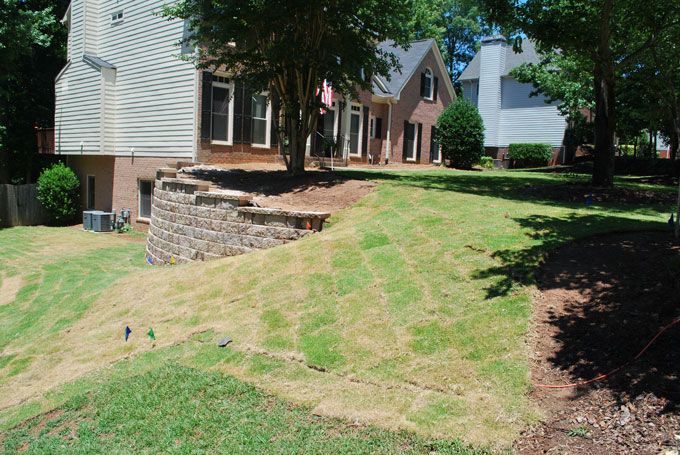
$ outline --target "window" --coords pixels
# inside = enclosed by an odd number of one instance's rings
[[[369,138],[373,139],[374,138],[376,137],[375,132],[375,117],[371,116],[369,118]]]
[[[95,208],[95,176],[91,175],[87,175],[86,202],[86,209],[90,210]]]
[[[114,12],[111,14],[111,24],[114,25],[122,22],[123,20],[124,14],[123,10],[119,10]]]
[[[436,138],[437,130],[436,126],[431,126],[430,147],[430,163],[441,163],[441,148]]]
[[[153,194],[154,182],[151,180],[139,180],[139,218],[151,218],[152,194]]]
[[[267,96],[265,95],[260,94],[252,96],[252,143],[255,145],[260,145],[267,146],[269,142],[268,139],[268,118],[267,113],[268,109]]]
[[[229,122],[233,107],[231,101],[232,85],[228,83],[227,79],[221,76],[213,76],[212,93],[211,137],[213,142],[231,145],[231,132],[229,126]]]
[[[433,77],[432,72],[428,67],[425,71],[423,79],[423,84],[421,96],[428,99],[432,99],[433,97],[432,91],[433,85]]]
[[[362,122],[361,106],[357,105],[352,105],[350,112],[350,136],[349,153],[352,155],[361,155],[361,140],[360,142]]]
[[[406,123],[405,127],[404,136],[404,144],[405,156],[407,161],[416,161],[416,146],[417,140],[416,125],[413,123]]]

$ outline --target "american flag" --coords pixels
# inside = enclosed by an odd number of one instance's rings
[[[321,88],[317,88],[316,93],[317,97],[321,92],[321,101],[324,106],[320,110],[320,114],[325,114],[326,110],[325,107],[331,107],[332,103],[333,93],[331,84],[324,79],[323,84]]]

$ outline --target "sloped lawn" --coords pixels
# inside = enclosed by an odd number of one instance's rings
[[[105,245],[88,250],[87,234],[62,230],[30,229],[0,231],[0,245],[29,245],[34,259],[24,259],[11,248],[0,252],[5,275],[24,276],[26,281],[13,302],[0,307],[0,339],[5,341],[0,364],[0,425],[7,427],[90,391],[123,401],[145,382],[163,375],[172,383],[186,373],[200,386],[205,381],[225,382],[225,396],[235,378],[320,415],[343,418],[343,424],[328,423],[321,432],[352,422],[418,433],[428,440],[457,438],[480,447],[507,448],[525,425],[536,420],[540,413],[529,401],[528,355],[526,342],[535,268],[546,252],[572,239],[611,231],[663,229],[670,209],[663,204],[642,204],[559,202],[525,190],[534,186],[564,183],[566,176],[508,172],[471,173],[436,170],[425,172],[383,173],[353,170],[351,177],[375,179],[380,185],[355,206],[334,215],[325,232],[285,246],[217,261],[164,268],[143,268],[143,244]],[[155,351],[154,367],[130,369],[112,389],[104,365]],[[101,399],[88,408],[62,412],[90,423],[96,435]],[[100,447],[131,440],[122,424],[101,432],[114,443],[100,442]],[[189,370],[167,371],[165,355],[183,345],[176,359]],[[16,432],[8,441],[48,444],[45,436],[18,437]],[[49,264],[62,262],[65,274],[50,280]],[[163,392],[181,416],[180,393]],[[214,343],[226,334],[235,340],[227,349],[218,349]],[[122,337],[126,324],[133,328],[133,336],[126,344]],[[46,261],[40,278],[34,275],[35,261]],[[341,444],[326,435],[309,443]],[[75,378],[89,378],[76,387],[62,386]],[[153,326],[157,339],[154,343],[143,335]],[[370,443],[356,446],[358,451],[372,451]],[[76,288],[74,304],[64,296]],[[191,392],[198,404],[203,402],[203,394]],[[384,436],[398,445],[402,436]],[[22,318],[34,306],[36,317]],[[52,236],[47,244],[42,238],[47,230]],[[200,349],[187,349],[199,340]],[[191,440],[180,427],[177,434]]]

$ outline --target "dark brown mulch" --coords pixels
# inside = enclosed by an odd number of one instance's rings
[[[606,188],[593,187],[588,185],[567,183],[559,185],[545,185],[529,187],[524,190],[526,195],[530,197],[536,197],[550,200],[572,202],[580,202],[585,203],[587,195],[592,194],[593,203],[606,202],[638,204],[647,205],[662,204],[666,205],[671,204],[677,201],[677,194],[673,192],[636,189],[622,187]]]
[[[216,186],[221,188],[246,192],[255,195],[254,200],[259,206],[292,210],[303,210],[333,212],[352,205],[375,187],[375,183],[366,180],[350,179],[330,171],[307,171],[304,175],[292,177],[282,170],[255,170],[229,169],[206,166],[198,166],[182,170],[184,175],[211,182]]]
[[[680,246],[668,233],[621,234],[597,237],[573,243],[558,250],[547,260],[539,276],[539,294],[536,298],[531,338],[532,358],[532,383],[537,384],[565,384],[590,379],[626,364],[664,327],[680,315]],[[639,453],[643,454],[676,453],[680,446],[680,324],[676,324],[662,335],[639,360],[629,364],[608,379],[573,389],[534,389],[532,397],[546,413],[545,421],[525,432],[515,445],[518,453],[623,454]]]

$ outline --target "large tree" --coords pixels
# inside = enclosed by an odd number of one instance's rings
[[[454,81],[458,78],[465,67],[472,59],[478,50],[478,44],[484,35],[491,33],[492,29],[482,18],[482,12],[476,0],[415,0],[413,13],[409,22],[409,27],[415,39],[428,38],[436,39],[445,61],[450,78]]]
[[[661,0],[649,0],[642,2],[631,0],[482,0],[490,19],[523,32],[538,43],[539,50],[546,52],[559,52],[588,63],[592,75],[595,118],[595,164],[593,174],[593,184],[603,186],[613,185],[616,121],[616,93],[617,83],[630,69],[640,54],[647,52],[657,46],[663,33],[670,31],[677,37],[680,20],[680,3]]]
[[[381,2],[370,0],[320,0],[313,2],[298,0],[182,0],[176,5],[166,8],[165,13],[169,18],[180,18],[186,20],[192,33],[185,40],[199,49],[194,61],[201,68],[220,69],[239,77],[255,91],[268,91],[270,95],[281,106],[281,119],[277,116],[279,136],[289,172],[296,175],[303,172],[307,137],[316,128],[321,102],[316,90],[324,80],[331,81],[335,90],[348,97],[355,96],[358,88],[371,89],[370,76],[374,73],[388,78],[390,70],[399,66],[394,52],[379,50],[378,43],[391,39],[396,45],[407,46],[409,34],[405,26],[411,7],[410,3],[399,0],[385,0]]]
[[[68,4],[67,0],[0,0],[0,75],[0,183],[31,180],[39,169],[41,160],[36,157],[35,133],[33,127],[35,123],[49,123],[53,117],[54,96],[53,92],[54,78],[64,62],[65,35],[58,20]]]

